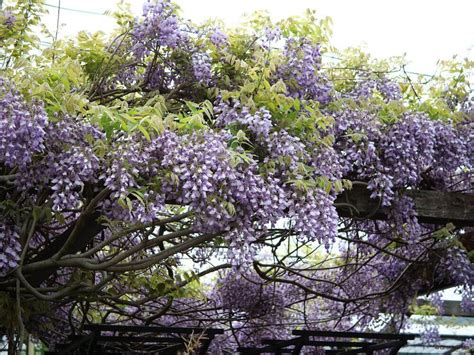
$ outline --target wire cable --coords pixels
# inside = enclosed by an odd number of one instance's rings
[[[85,10],[69,8],[65,7],[61,7],[57,5],[45,3],[44,5],[47,7],[58,9],[60,7],[61,10],[69,11],[74,12],[88,14],[99,15],[104,16],[108,15],[105,12],[103,13],[96,12]]]

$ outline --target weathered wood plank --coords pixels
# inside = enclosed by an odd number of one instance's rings
[[[422,222],[432,223],[436,223],[440,222],[444,224],[450,222],[459,226],[474,226],[474,195],[452,192],[445,192],[422,190],[408,190],[404,193],[414,199],[417,214]]]
[[[448,223],[452,223],[457,226],[474,226],[474,195],[452,192],[447,192],[424,190],[406,190],[405,193],[413,199],[418,220],[423,223],[429,223],[443,225]],[[364,185],[354,185],[352,189],[341,193],[336,200],[336,205],[339,215],[346,217],[357,216],[361,218],[381,219],[385,219],[387,215],[387,209],[380,206],[379,200],[370,198],[371,193]],[[353,205],[357,211],[348,207],[347,203]]]

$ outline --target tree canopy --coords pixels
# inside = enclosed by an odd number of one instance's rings
[[[383,329],[400,332],[410,313],[416,312],[415,297],[449,286],[461,286],[463,308],[472,310],[472,232],[465,226],[419,222],[410,191],[421,190],[473,194],[474,122],[470,78],[474,62],[455,59],[441,63],[439,72],[431,76],[408,72],[403,58],[376,60],[357,48],[339,50],[330,46],[330,18],[318,19],[313,11],[274,23],[265,13],[256,13],[238,28],[228,28],[216,20],[198,26],[182,18],[176,5],[166,0],[145,3],[142,16],[135,18],[122,7],[115,14],[118,26],[114,34],[80,32],[74,39],[56,40],[45,49],[36,35],[44,7],[41,0],[19,0],[0,11],[0,312],[0,332],[19,342],[27,332],[51,346],[88,323],[220,327],[227,331],[213,344],[215,353],[233,352],[237,346],[259,343],[263,337],[285,337],[294,329]],[[361,212],[342,195],[357,186],[369,191],[372,201],[386,212],[383,219]],[[439,296],[433,295],[431,312],[436,312]]]

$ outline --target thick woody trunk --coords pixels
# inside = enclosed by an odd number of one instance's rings
[[[13,330],[9,330],[8,335],[7,333],[8,345],[8,355],[13,355],[17,354],[16,344],[15,337],[15,333]]]

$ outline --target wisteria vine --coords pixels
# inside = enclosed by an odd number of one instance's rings
[[[123,324],[145,324],[224,327],[227,332],[212,346],[216,355],[246,344],[258,345],[264,337],[287,338],[295,327],[372,330],[378,327],[403,330],[415,298],[447,286],[458,286],[464,311],[473,311],[472,243],[463,243],[473,237],[470,227],[421,223],[407,191],[425,190],[473,194],[474,129],[470,92],[438,110],[420,99],[414,88],[379,70],[337,67],[324,61],[322,54],[329,49],[321,27],[316,29],[300,18],[301,27],[288,20],[276,24],[257,22],[242,31],[229,30],[215,24],[196,26],[178,16],[177,6],[167,0],[146,3],[141,17],[120,22],[120,35],[95,47],[98,52],[77,50],[73,41],[39,64],[19,72],[6,68],[0,82],[0,305],[20,301],[16,322],[0,323],[0,330],[21,334],[24,329],[52,346],[62,338],[51,334],[70,334],[92,319]],[[357,185],[367,189],[386,217],[363,216],[348,202],[340,202],[340,195]],[[7,9],[0,14],[1,29],[11,30],[19,14]],[[422,337],[430,344],[438,338],[438,329],[429,324]],[[444,311],[436,292],[430,302],[439,313]],[[338,77],[345,69],[355,74],[343,82]],[[461,94],[443,92],[441,98]]]

